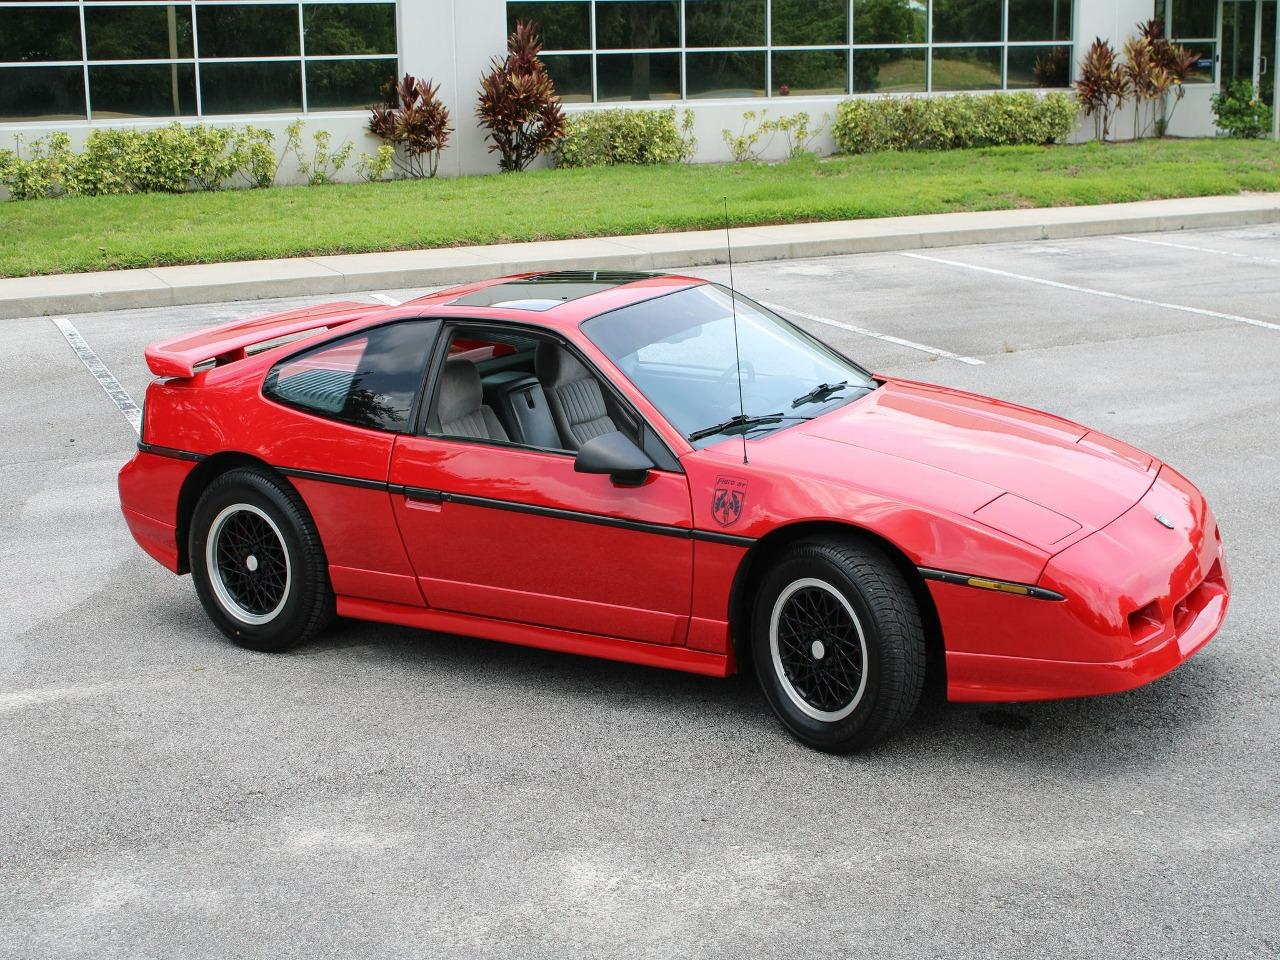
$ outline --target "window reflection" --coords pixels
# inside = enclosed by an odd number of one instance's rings
[[[686,45],[690,47],[736,47],[765,45],[765,0],[685,0],[685,17]]]
[[[771,10],[772,45],[777,46],[812,46],[844,44],[848,42],[848,5],[846,0],[773,0]]]
[[[680,98],[680,58],[678,53],[600,54],[597,61],[598,99],[602,101],[638,101],[676,99]]]
[[[931,83],[933,91],[970,91],[999,89],[1001,85],[1001,50],[997,47],[975,48],[934,48],[932,56],[932,70]]]
[[[710,53],[688,53],[687,58],[687,78],[688,94],[689,99],[710,98],[760,97],[765,93],[765,82],[766,54],[762,52],[723,51]]]
[[[1064,45],[1051,46],[1028,46],[1010,47],[1008,53],[1006,86],[1011,89],[1030,88],[1064,88],[1070,85],[1072,47]]]
[[[1002,0],[933,0],[933,43],[959,42],[1000,42],[1001,36]]]
[[[802,95],[833,95],[846,93],[848,88],[848,50],[806,50],[802,51],[777,51],[773,52],[772,71],[773,94],[779,96]]]
[[[858,49],[853,52],[853,67],[854,93],[901,93],[924,92],[926,88],[926,51],[922,48],[909,49]]]
[[[853,38],[855,44],[892,44],[923,43],[927,40],[928,22],[927,6],[918,0],[858,0],[854,6]]]
[[[90,66],[89,73],[92,119],[144,117],[176,117],[196,114],[195,67],[189,64],[157,64]]]
[[[678,0],[600,0],[596,5],[596,49],[641,49],[675,47],[679,45],[680,6]]]
[[[85,24],[89,60],[178,59],[193,57],[191,6],[170,5],[124,7],[86,7]]]

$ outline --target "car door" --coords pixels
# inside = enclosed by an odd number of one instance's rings
[[[420,434],[397,437],[389,479],[402,535],[427,605],[443,610],[622,639],[664,644],[683,644],[687,632],[692,582],[691,506],[686,479],[672,456],[668,470],[653,469],[639,486],[618,486],[609,476],[575,473],[573,451],[529,442],[510,421],[516,404],[534,405],[542,393],[532,367],[533,346],[541,339],[534,331],[505,328],[500,336],[456,324],[443,337],[428,394],[432,404]],[[467,402],[460,406],[442,395],[443,370],[473,363],[482,386],[469,379],[457,392]],[[470,436],[444,435],[440,414],[448,404],[449,423],[475,424]],[[478,389],[481,399],[494,402],[472,403]]]

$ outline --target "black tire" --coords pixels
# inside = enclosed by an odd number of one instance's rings
[[[284,481],[265,471],[240,467],[216,478],[202,493],[191,518],[188,543],[190,565],[197,594],[208,616],[225,635],[242,647],[263,652],[280,652],[307,641],[326,627],[334,616],[334,603],[323,546],[308,511],[295,492]]]
[[[804,744],[829,753],[847,753],[870,747],[902,728],[918,704],[925,680],[926,648],[921,618],[912,592],[900,571],[880,548],[856,540],[818,539],[797,542],[764,574],[754,605],[751,628],[752,658],[763,693],[785,728]]]

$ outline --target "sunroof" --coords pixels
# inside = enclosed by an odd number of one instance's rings
[[[453,305],[482,306],[494,306],[535,311],[544,311],[570,301],[618,286],[650,278],[652,274],[641,272],[617,271],[559,271],[523,278],[489,286],[449,302]]]

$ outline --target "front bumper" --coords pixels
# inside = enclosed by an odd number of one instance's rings
[[[1141,501],[1111,524],[1051,558],[1037,584],[1065,596],[1064,601],[1044,601],[998,595],[947,584],[930,584],[943,626],[950,700],[983,702],[1056,699],[1118,692],[1138,687],[1167,674],[1203,647],[1222,625],[1229,602],[1229,576],[1217,525],[1202,495],[1184,478],[1166,465]]]

